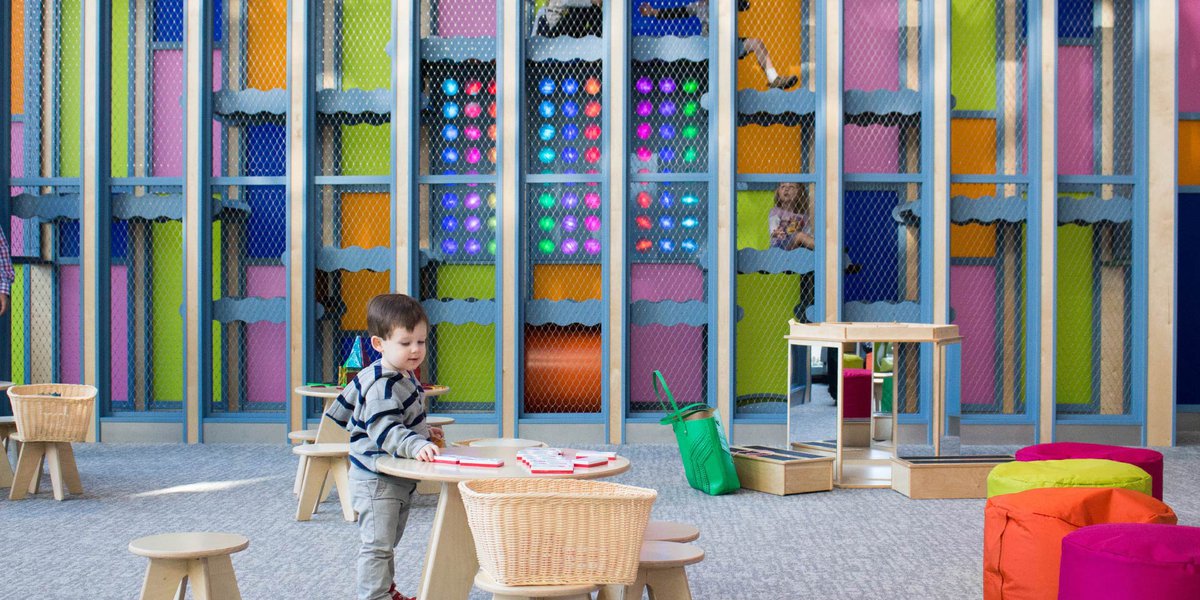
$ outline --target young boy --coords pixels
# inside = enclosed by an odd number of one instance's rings
[[[374,465],[379,456],[393,456],[431,462],[440,451],[430,438],[441,433],[428,425],[424,408],[425,393],[414,372],[425,359],[428,319],[419,302],[403,294],[386,294],[373,297],[367,305],[367,324],[372,346],[382,357],[359,372],[324,415],[350,431],[350,475],[353,491],[353,505],[358,514],[361,542],[357,564],[357,599],[362,600],[413,600],[396,590],[394,583],[394,548],[402,537],[416,481],[379,474]]]

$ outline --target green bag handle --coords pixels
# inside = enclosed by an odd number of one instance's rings
[[[698,411],[711,409],[708,405],[703,403],[695,403],[679,408],[660,371],[655,370],[652,377],[652,381],[656,398],[669,414],[659,421],[661,425],[670,425],[681,420],[688,415]],[[670,404],[670,410],[666,405],[668,400]],[[666,401],[662,398],[665,392]]]

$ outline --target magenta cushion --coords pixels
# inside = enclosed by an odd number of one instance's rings
[[[1056,442],[1030,446],[1018,450],[1015,455],[1016,461],[1030,461],[1076,459],[1105,459],[1129,464],[1142,468],[1152,477],[1152,495],[1158,499],[1162,500],[1163,457],[1161,453],[1152,449],[1073,442]]]
[[[1175,525],[1135,523],[1114,523],[1083,527],[1063,537],[1059,585],[1059,600],[1131,600],[1138,599],[1173,600],[1195,600],[1200,597],[1200,528]]]
[[[870,418],[872,409],[871,404],[871,392],[872,378],[871,371],[864,369],[843,369],[843,418]]]

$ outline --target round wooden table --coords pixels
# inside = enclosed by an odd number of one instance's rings
[[[342,392],[343,388],[336,386],[319,386],[305,385],[294,388],[294,393],[306,397],[312,397],[328,399],[334,399]]]
[[[517,449],[500,447],[456,447],[446,453],[462,456],[501,458],[506,463],[500,468],[466,467],[390,457],[378,458],[376,467],[381,473],[422,481],[433,481],[441,483],[441,491],[417,598],[455,600],[468,598],[477,571],[479,567],[473,537],[469,527],[463,502],[457,484],[465,480],[500,478],[558,478],[591,479],[609,477],[623,473],[630,468],[629,460],[620,456],[604,465],[592,468],[576,468],[572,474],[534,474],[515,460]],[[565,449],[561,453],[572,459],[576,451]]]

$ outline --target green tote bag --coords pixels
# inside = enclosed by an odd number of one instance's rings
[[[724,433],[715,410],[704,403],[691,404],[681,408],[677,405],[661,373],[654,370],[653,381],[656,398],[665,406],[663,394],[669,402],[668,414],[659,422],[663,425],[670,425],[673,429],[679,448],[687,480],[690,486],[711,495],[719,495],[738,490],[740,485]]]

